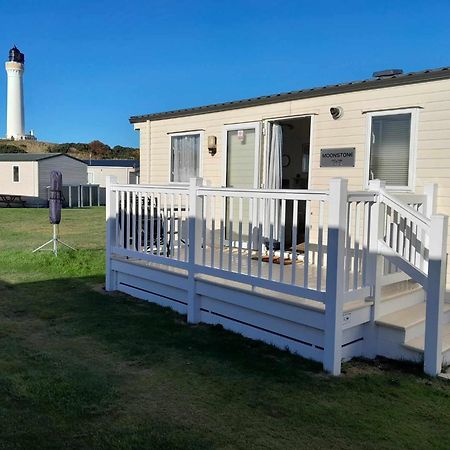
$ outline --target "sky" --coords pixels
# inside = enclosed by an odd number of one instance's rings
[[[9,49],[15,44],[26,56],[24,81],[26,130],[33,129],[39,140],[51,142],[88,142],[98,139],[110,145],[138,146],[138,135],[128,121],[130,116],[195,106],[354,80],[370,78],[374,71],[391,68],[413,71],[450,65],[450,1],[399,0],[359,1],[264,1],[199,1],[39,0],[0,0],[0,53],[6,62]],[[6,133],[6,72],[2,69],[0,73],[0,136]]]

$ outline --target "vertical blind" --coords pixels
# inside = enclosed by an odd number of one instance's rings
[[[199,174],[200,139],[200,134],[191,134],[193,135],[172,136],[171,140],[172,154],[172,160],[171,181],[176,182],[189,182],[190,178],[197,177]]]
[[[374,116],[372,119],[371,136],[370,159],[370,179],[378,179],[386,181],[386,185],[397,186],[408,186],[410,153],[411,113],[380,116]]]

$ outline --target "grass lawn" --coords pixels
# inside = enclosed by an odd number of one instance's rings
[[[0,449],[326,449],[330,448],[399,449],[450,448],[450,383],[423,377],[418,367],[379,361],[374,363],[354,362],[344,365],[344,376],[336,379],[323,374],[319,365],[225,331],[219,327],[189,326],[183,317],[169,310],[119,294],[104,295],[99,288],[104,279],[104,208],[63,211],[61,238],[80,250],[76,252],[64,251],[55,259],[51,253],[32,254],[31,250],[50,238],[51,230],[45,209],[0,209]]]

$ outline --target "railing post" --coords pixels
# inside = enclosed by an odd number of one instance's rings
[[[117,215],[116,206],[116,200],[117,192],[112,190],[112,185],[117,183],[116,177],[112,176],[107,176],[106,179],[106,270],[105,291],[111,291],[116,290],[116,273],[111,270],[111,248],[116,245],[116,235],[115,235]]]
[[[347,180],[343,179],[331,179],[330,186],[328,206],[329,210],[327,252],[327,263],[326,286],[324,357],[323,363],[324,369],[334,375],[339,375],[341,371],[342,349],[343,312],[344,298],[344,274],[346,223],[347,201]]]
[[[191,178],[189,188],[189,207],[188,230],[188,295],[187,318],[188,322],[197,324],[200,320],[200,305],[196,291],[196,282],[195,278],[196,266],[199,262],[202,244],[201,239],[202,200],[197,191],[199,187],[203,185],[203,178]]]
[[[373,303],[371,314],[371,320],[368,325],[367,341],[366,348],[366,356],[373,359],[377,353],[377,342],[375,321],[380,317],[382,280],[383,276],[383,256],[379,254],[378,245],[379,238],[383,238],[386,209],[385,205],[377,198],[375,202],[371,207],[369,227],[369,244],[367,262],[367,271],[366,280],[371,289],[371,296]],[[371,180],[369,183],[369,190],[378,194],[385,188],[385,182],[380,180]]]
[[[443,309],[446,284],[447,241],[448,227],[448,217],[443,215],[432,215],[431,220],[428,271],[427,290],[425,332],[424,361],[424,372],[429,375],[434,376],[441,372],[442,360],[442,333]]]
[[[426,202],[423,206],[423,213],[426,217],[430,218],[436,213],[437,201],[437,195],[438,185],[434,183],[429,183],[424,186],[424,194],[426,198]],[[423,230],[420,237],[421,241],[421,245],[425,248],[429,248],[430,242],[430,236]],[[420,264],[422,271],[427,273],[428,269],[428,262],[425,258],[421,258]]]
[[[423,214],[430,219],[432,215],[436,214],[437,197],[437,193],[438,185],[435,183],[429,183],[424,186],[424,194],[426,197],[426,204],[424,205],[424,209]]]

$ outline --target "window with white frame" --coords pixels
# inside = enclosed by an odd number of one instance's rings
[[[20,181],[19,166],[13,166],[13,182],[18,182]]]
[[[189,182],[190,178],[199,176],[200,154],[200,133],[191,133],[187,134],[171,135],[171,182]]]
[[[414,153],[413,155],[414,138],[413,127],[415,118],[415,114],[411,110],[407,111],[396,111],[372,114],[370,117],[370,143],[369,166],[369,179],[379,179],[386,182],[386,186],[397,187],[411,187]]]

